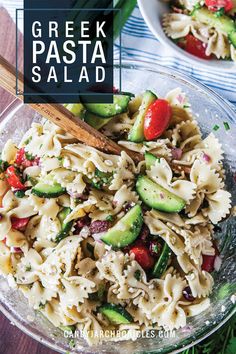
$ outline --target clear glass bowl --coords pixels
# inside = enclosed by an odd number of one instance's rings
[[[11,290],[4,279],[0,277],[0,310],[18,327],[33,338],[59,352],[88,353],[172,353],[177,353],[204,339],[226,322],[235,312],[236,308],[230,299],[236,289],[227,285],[236,283],[236,256],[235,252],[236,246],[236,220],[232,217],[221,223],[222,231],[217,233],[216,237],[220,239],[223,261],[220,271],[214,274],[215,286],[211,298],[211,307],[200,315],[188,320],[188,326],[176,332],[174,338],[161,338],[149,339],[145,338],[132,342],[107,343],[96,347],[90,347],[81,339],[76,340],[76,349],[70,349],[69,340],[64,338],[62,332],[56,328],[38,313],[29,308],[28,304],[21,293]],[[233,175],[236,170],[236,146],[235,142],[236,132],[236,113],[233,106],[212,91],[195,80],[163,67],[140,62],[133,62],[127,61],[122,63],[122,90],[138,93],[150,88],[160,96],[163,96],[173,88],[180,87],[186,92],[192,105],[192,109],[196,116],[204,136],[212,131],[214,125],[218,124],[221,128],[216,132],[225,152],[225,163],[227,189],[232,193],[233,204],[236,205],[236,190]],[[40,116],[29,108],[16,101],[2,114],[0,121],[0,151],[7,139],[11,138],[18,142],[23,133],[29,128],[32,122],[39,120]],[[119,73],[118,65],[115,69],[115,76],[116,86],[119,87]],[[231,128],[228,132],[224,130],[223,122],[228,122]],[[228,232],[231,225],[231,233]]]

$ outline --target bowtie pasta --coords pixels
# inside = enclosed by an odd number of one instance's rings
[[[197,0],[171,0],[169,1],[171,12],[164,15],[163,20],[163,27],[166,34],[169,37],[180,47],[189,53],[203,59],[211,59],[213,58],[236,61],[236,35],[235,24],[236,0],[230,0],[223,5],[219,0],[207,0],[200,2]]]
[[[118,156],[108,154],[80,143],[60,128],[44,119],[39,123],[33,123],[17,147],[11,139],[6,143],[1,155],[0,206],[0,274],[8,279],[10,285],[21,290],[32,308],[39,311],[58,328],[88,332],[87,341],[91,346],[105,339],[91,333],[107,330],[122,330],[122,337],[117,338],[113,335],[106,340],[128,340],[132,331],[146,328],[174,330],[186,326],[188,317],[198,315],[209,307],[214,280],[211,274],[218,253],[217,245],[213,239],[215,225],[230,214],[232,196],[225,190],[222,147],[213,133],[203,138],[186,96],[177,88],[166,95],[165,99],[159,99],[149,90],[142,95],[126,99],[127,103],[122,113],[104,117],[107,113],[104,105],[88,106],[80,112],[81,116],[126,149]],[[143,162],[135,163],[127,153],[127,148],[144,156]],[[156,125],[159,111],[162,120]],[[95,115],[94,110],[98,110],[103,117]],[[112,104],[109,112],[116,109]],[[125,98],[120,94],[122,103]]]

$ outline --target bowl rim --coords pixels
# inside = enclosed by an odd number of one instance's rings
[[[209,70],[223,70],[229,72],[236,71],[236,62],[232,61],[226,61],[221,59],[207,60],[209,61],[199,58],[198,58],[191,54],[185,51],[180,48],[174,43],[171,40],[163,31],[159,32],[150,20],[148,14],[146,10],[147,5],[144,0],[137,0],[139,8],[145,22],[152,33],[161,43],[163,45],[168,48],[180,58],[184,59],[194,66],[199,66],[202,68]],[[159,0],[156,0],[158,4]]]
[[[221,107],[225,112],[230,120],[236,124],[236,108],[228,101],[222,97],[220,95],[197,80],[178,71],[155,63],[151,63],[146,61],[125,59],[121,62],[123,68],[140,70],[147,69],[156,73],[164,74],[173,79],[179,79],[185,83],[185,84],[193,89],[198,88],[219,103],[216,104],[222,103]],[[232,303],[232,307],[227,311],[224,312],[224,318],[218,323],[215,322],[208,326],[208,332],[204,334],[206,329],[203,327],[192,342],[190,338],[182,339],[183,344],[172,345],[172,348],[163,349],[162,353],[177,354],[197,344],[207,338],[225,324],[236,312],[236,304]],[[0,301],[0,311],[15,325],[23,332],[30,337],[55,351],[61,353],[65,353],[65,349],[61,348],[51,337],[44,338],[39,334],[38,334],[36,329],[30,329],[15,316],[7,310],[6,305]],[[0,127],[1,125],[1,117],[7,116],[10,120],[12,114],[25,105],[22,102],[15,98],[0,115]],[[120,68],[120,60],[114,60],[114,68]],[[79,351],[72,351],[72,353],[79,353]],[[147,354],[145,350],[141,353]],[[155,354],[155,350],[151,353]],[[30,327],[30,320],[29,325]]]

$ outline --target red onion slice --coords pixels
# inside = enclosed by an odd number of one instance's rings
[[[211,161],[211,157],[208,155],[204,153],[203,155],[203,159],[206,163],[210,163]]]
[[[178,148],[173,148],[172,150],[171,148],[172,159],[175,160],[180,160],[182,156],[183,153],[182,149]]]

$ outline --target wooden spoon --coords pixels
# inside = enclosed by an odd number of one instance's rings
[[[62,105],[47,103],[45,104],[28,104],[37,112],[57,125],[80,141],[88,145],[108,153],[120,155],[123,150],[136,162],[142,161],[145,158],[140,154],[121,147],[116,143],[80,119],[77,118]],[[16,93],[16,69],[0,55],[0,85],[13,95],[23,101],[23,97],[24,83],[23,74],[19,72],[18,75],[18,96]]]

